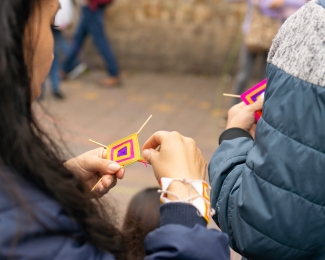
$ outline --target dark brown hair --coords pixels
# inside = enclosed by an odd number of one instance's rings
[[[132,199],[128,207],[123,227],[123,231],[127,245],[128,257],[129,260],[142,260],[146,255],[144,245],[144,240],[147,234],[160,226],[160,215],[159,211],[160,207],[159,193],[157,192],[158,188],[148,188],[136,194]]]
[[[0,50],[0,164],[10,169],[60,203],[67,214],[77,222],[87,241],[102,250],[111,252],[118,259],[125,259],[126,254],[122,236],[117,226],[113,215],[109,207],[104,208],[99,200],[92,201],[88,191],[74,175],[64,167],[60,158],[61,152],[53,140],[39,125],[32,110],[31,97],[31,77],[32,59],[34,48],[32,44],[26,43],[24,36],[30,20],[36,8],[41,8],[40,0],[0,0],[0,29],[1,33]],[[1,179],[6,179],[6,171],[0,171]],[[9,191],[12,196],[14,191]]]

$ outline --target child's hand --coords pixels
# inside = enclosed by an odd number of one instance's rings
[[[228,120],[227,124],[226,129],[233,128],[241,128],[251,133],[254,138],[255,132],[255,128],[254,126],[256,125],[255,114],[258,111],[262,110],[263,106],[263,101],[265,100],[261,98],[254,103],[255,104],[247,105],[243,102],[240,103],[232,107],[228,112]]]
[[[172,178],[186,178],[190,180],[205,180],[207,164],[200,151],[197,147],[193,139],[185,137],[176,132],[159,131],[157,132],[147,140],[143,147],[143,156],[153,167],[156,178],[159,180],[163,177]],[[169,190],[175,192],[181,197],[185,198],[190,196],[189,189],[186,185],[175,181],[171,186]],[[160,145],[160,151],[155,150]]]
[[[90,190],[98,181],[103,175],[106,175],[101,182],[96,188],[93,193],[95,197],[100,197],[104,195],[112,188],[116,185],[117,179],[122,179],[124,176],[124,169],[121,169],[121,166],[115,162],[110,161],[106,159],[106,149],[98,148],[85,153],[77,157],[71,159],[64,163],[64,166],[68,169],[86,185]]]

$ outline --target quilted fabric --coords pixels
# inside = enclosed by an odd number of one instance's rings
[[[325,259],[325,185],[325,97],[324,64],[325,52],[324,39],[319,41],[325,31],[319,30],[325,22],[325,15],[319,15],[325,12],[321,5],[323,1],[312,1],[286,22],[275,39],[270,53],[267,71],[268,84],[266,89],[263,116],[258,122],[255,141],[245,137],[223,141],[215,153],[209,165],[209,175],[212,188],[211,201],[216,213],[214,220],[230,238],[230,246],[250,260],[314,260]],[[304,26],[308,24],[310,28],[302,34],[298,25]]]

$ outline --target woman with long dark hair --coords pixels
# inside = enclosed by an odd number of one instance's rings
[[[127,259],[127,253],[124,236],[117,226],[113,208],[108,205],[103,206],[98,198],[115,186],[117,178],[123,178],[124,172],[117,163],[105,159],[105,149],[97,149],[62,163],[61,154],[54,141],[39,126],[32,109],[32,102],[41,94],[41,86],[50,69],[53,58],[53,37],[51,31],[55,15],[59,7],[58,0],[0,0],[0,7],[0,195],[0,259]],[[177,203],[178,198],[186,198],[190,195],[189,184],[177,181],[166,190],[166,196],[172,203],[167,203],[161,207],[161,228],[149,234],[146,241],[147,259],[227,259],[229,253],[227,249],[227,237],[220,232],[207,230],[205,218],[196,215],[196,208],[190,205],[193,200],[189,199],[184,203]],[[144,154],[153,165],[156,177],[183,178],[203,180],[205,176],[206,163],[194,142],[176,133],[158,132],[146,144]],[[184,236],[191,237],[191,243],[205,244],[205,252],[192,257],[191,247],[184,245]],[[94,193],[88,192],[101,175],[106,175]],[[153,149],[161,145],[160,153]],[[183,247],[179,247],[179,242],[183,242]],[[166,147],[171,147],[170,153]]]

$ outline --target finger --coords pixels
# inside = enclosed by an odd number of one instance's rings
[[[158,156],[160,152],[154,149],[145,149],[143,152],[143,156],[148,162],[149,163],[152,165]]]
[[[124,178],[125,170],[126,169],[122,168],[114,175],[119,179],[123,179]]]
[[[112,174],[114,174],[118,177],[116,178],[122,179],[124,176],[124,172],[125,172],[124,168],[123,168],[120,166],[119,165],[120,169],[115,173]],[[103,149],[99,148],[101,149],[100,154],[100,156],[101,158],[106,160],[107,150],[105,149]],[[112,165],[111,167],[113,167]]]
[[[113,175],[106,175],[108,176],[104,176],[100,183],[95,190],[96,194],[100,196],[97,197],[100,197],[104,195],[109,192],[109,190],[113,188],[116,184],[117,182],[117,178]]]
[[[87,170],[90,172],[98,172],[102,174],[102,175],[109,174],[116,174],[121,168],[121,166],[117,163],[113,161],[108,160],[94,157],[90,157],[87,163]]]
[[[102,192],[104,189],[104,187],[102,181],[97,185],[97,186],[92,192],[92,193],[94,196],[95,197],[101,197],[103,196]]]
[[[166,131],[159,131],[155,133],[144,143],[142,150],[151,149],[155,149],[160,145],[161,145],[163,139],[167,137],[170,133]]]
[[[228,118],[231,118],[237,114],[245,107],[246,107],[246,104],[243,102],[240,103],[235,105],[231,107],[228,111]]]
[[[103,178],[102,182],[104,189],[107,189],[112,187],[112,185],[114,185],[117,181],[117,177],[114,175],[107,175]]]
[[[109,179],[109,180],[106,184],[107,186],[104,185],[104,188],[101,193],[104,195],[108,193],[111,189],[115,187],[117,183],[117,178],[113,178],[115,179]]]
[[[92,193],[95,198],[100,198],[104,196],[108,191],[106,191],[106,190],[103,186],[103,184],[99,184],[98,186]]]
[[[237,109],[235,110],[241,109],[247,105],[243,102],[241,102],[231,107],[230,109]]]
[[[241,102],[235,106],[239,107],[237,108],[242,108],[246,106],[247,105],[243,102]]]
[[[98,148],[100,149],[99,154],[100,154],[99,158],[106,159],[107,155],[107,149],[102,148]]]
[[[259,99],[254,103],[250,105],[247,106],[249,110],[255,112],[259,111],[263,109],[263,104],[264,100],[265,99],[261,98]]]

